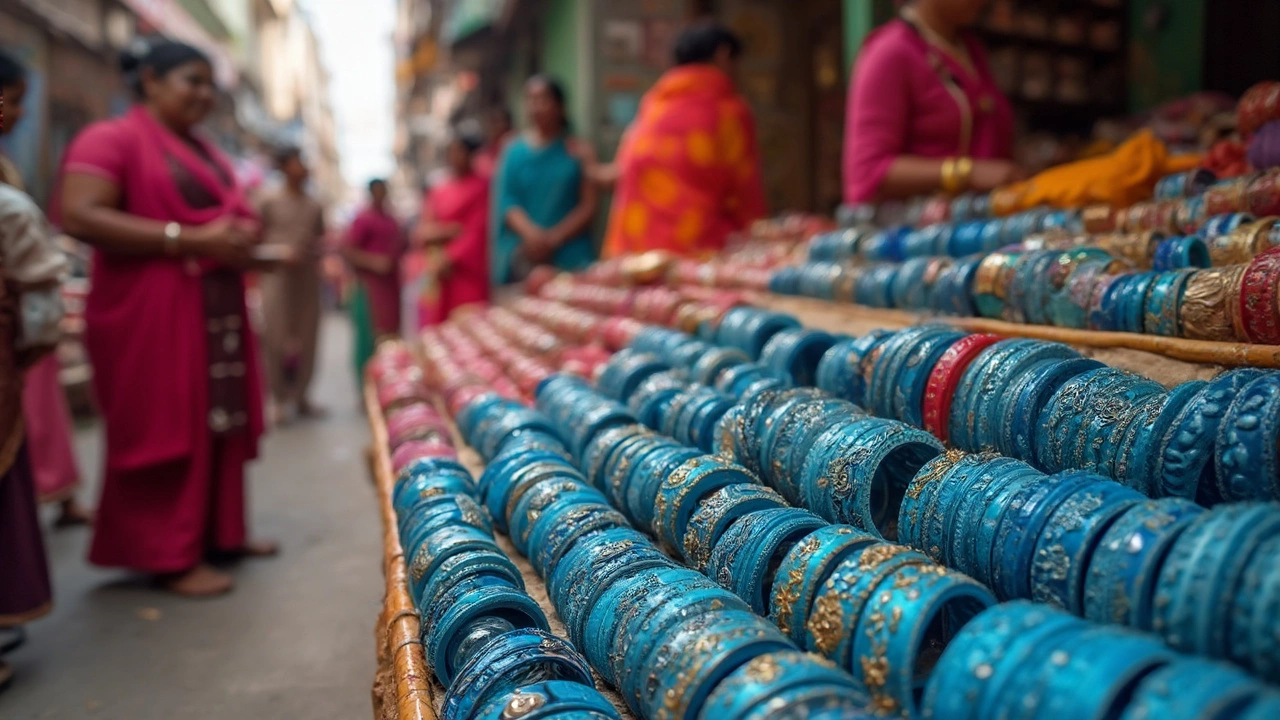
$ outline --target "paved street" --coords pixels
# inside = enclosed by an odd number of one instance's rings
[[[327,421],[298,425],[273,433],[265,443],[263,457],[252,469],[252,527],[260,535],[281,541],[283,552],[279,558],[246,563],[234,569],[238,588],[228,597],[199,601],[180,599],[151,590],[145,579],[92,568],[84,560],[89,531],[80,529],[51,532],[47,535],[54,576],[56,612],[29,627],[29,644],[8,658],[18,673],[14,686],[0,697],[0,719],[15,720],[62,718],[117,720],[316,720],[369,718],[371,711],[369,691],[373,672],[373,627],[381,598],[380,543],[374,496],[362,458],[368,427],[357,412],[346,325],[336,320],[327,323],[315,397],[332,412]],[[96,482],[100,439],[95,429],[85,429],[78,435],[78,452],[87,478]],[[95,487],[84,498],[96,501]]]

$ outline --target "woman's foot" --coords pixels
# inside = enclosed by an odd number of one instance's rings
[[[0,660],[0,693],[8,689],[8,688],[12,683],[14,674],[12,668],[6,663]]]
[[[272,557],[279,554],[279,544],[273,541],[267,540],[258,540],[254,541],[246,541],[235,554],[247,558],[253,558]]]
[[[164,587],[175,594],[191,598],[205,598],[224,594],[232,590],[234,583],[231,576],[216,569],[209,565],[202,563],[185,572],[168,576],[162,582]]]
[[[301,400],[298,405],[298,413],[301,418],[308,419],[325,419],[328,415],[328,411],[323,407],[312,404],[309,400]]]
[[[55,528],[64,528],[87,525],[91,525],[93,521],[93,513],[80,505],[76,499],[70,498],[61,502],[61,511],[54,523]]]

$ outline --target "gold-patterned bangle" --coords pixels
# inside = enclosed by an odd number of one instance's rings
[[[1223,279],[1226,315],[1230,319],[1235,341],[1250,342],[1244,319],[1241,298],[1244,276],[1248,267],[1247,263],[1224,268]]]
[[[1179,317],[1184,336],[1191,339],[1221,341],[1230,341],[1236,337],[1235,324],[1228,308],[1231,297],[1238,298],[1238,283],[1242,274],[1238,266],[1195,271],[1188,280],[1179,311]],[[1234,295],[1229,293],[1230,278],[1235,275],[1237,289]]]

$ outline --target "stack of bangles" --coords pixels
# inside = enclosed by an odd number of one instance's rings
[[[1226,504],[1210,511],[1180,498],[1149,500],[1134,489],[1080,469],[1049,475],[1015,459],[950,450],[922,427],[957,414],[940,412],[928,392],[949,386],[934,370],[963,374],[977,358],[1007,342],[986,336],[949,337],[936,327],[848,340],[806,330],[787,316],[738,307],[702,324],[700,337],[653,327],[640,329],[594,373],[595,387],[573,375],[548,375],[535,388],[538,410],[486,389],[486,380],[449,361],[448,327],[423,334],[427,384],[444,396],[464,438],[489,461],[474,490],[481,512],[525,554],[544,579],[570,641],[634,711],[647,718],[848,718],[882,716],[982,719],[999,716],[1142,718],[1174,711],[1189,717],[1271,718],[1280,706],[1280,695],[1233,666],[1180,655],[1177,650],[1230,661],[1274,682],[1280,658],[1274,637],[1280,582],[1270,560],[1280,547],[1280,509],[1263,503]],[[543,326],[588,328],[590,318],[563,305],[546,314]],[[1038,360],[1018,360],[1037,369],[1080,359],[1044,348]],[[595,316],[596,331],[614,320]],[[1037,600],[996,604],[996,598]]]

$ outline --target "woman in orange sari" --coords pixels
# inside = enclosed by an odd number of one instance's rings
[[[736,90],[733,74],[742,45],[738,37],[716,23],[701,23],[683,31],[675,46],[675,67],[668,71],[644,97],[637,118],[627,131],[614,166],[602,168],[593,173],[599,182],[617,184],[603,255],[609,257],[663,248],[683,255],[705,255],[723,248],[728,237],[766,214],[754,122],[749,106]]]

